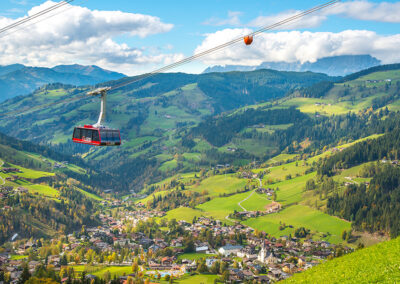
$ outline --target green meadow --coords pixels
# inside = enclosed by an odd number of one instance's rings
[[[217,175],[204,179],[197,187],[196,185],[188,187],[190,191],[202,193],[204,191],[208,192],[208,196],[215,197],[224,194],[229,194],[237,192],[237,190],[242,190],[247,183],[247,179],[241,179],[237,178],[234,174],[228,174],[224,175]]]
[[[191,284],[196,283],[211,284],[215,283],[215,280],[220,277],[216,276],[218,275],[211,275],[201,274],[203,275],[185,276],[183,277],[174,281],[174,282],[182,284]]]
[[[348,222],[303,205],[294,205],[284,209],[278,213],[271,214],[244,221],[245,224],[255,229],[262,230],[276,237],[289,234],[294,232],[295,228],[304,227],[319,235],[326,234],[327,236],[322,238],[333,243],[337,243],[341,242],[341,233],[345,230],[351,229],[351,224]],[[294,228],[288,228],[280,232],[279,227],[281,223],[285,223],[288,227],[290,224]]]
[[[198,210],[186,207],[180,207],[175,209],[174,209],[167,212],[166,215],[167,216],[162,217],[171,220],[169,219],[183,220],[187,222],[191,223],[194,217],[201,217],[203,214],[204,213]]]
[[[92,274],[99,277],[103,277],[106,272],[109,271],[111,275],[112,279],[115,275],[117,277],[130,274],[132,273],[132,267],[130,266],[101,266],[81,265],[74,265],[76,266],[72,266],[75,272],[79,275],[81,275],[84,270],[87,273]]]

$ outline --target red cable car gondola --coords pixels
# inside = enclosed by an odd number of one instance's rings
[[[111,129],[106,127],[102,125],[102,121],[103,121],[105,117],[106,103],[106,92],[111,89],[108,87],[100,88],[88,93],[90,95],[101,95],[101,109],[98,121],[95,125],[87,125],[76,127],[74,129],[72,140],[73,142],[97,146],[117,146],[121,145],[120,131],[116,129]]]

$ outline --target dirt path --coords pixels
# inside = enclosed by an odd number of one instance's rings
[[[242,206],[241,203],[247,200],[255,193],[256,189],[254,189],[251,193],[251,194],[246,197],[246,198],[239,202],[238,201],[238,205],[243,211],[247,212],[247,209]],[[260,189],[262,187],[262,183],[261,179],[258,178],[259,184]]]

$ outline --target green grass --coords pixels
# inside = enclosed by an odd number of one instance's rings
[[[161,195],[162,196],[166,195],[166,194],[171,191],[158,191],[160,192],[156,192],[151,194],[144,198],[137,201],[135,202],[137,203],[141,203],[145,205],[148,203],[146,202],[153,200],[153,196],[157,198],[157,197]]]
[[[215,283],[214,281],[219,277],[216,275],[205,275],[201,274],[203,275],[186,276],[176,280],[173,282],[184,284],[192,284],[196,283],[211,284]]]
[[[26,255],[11,255],[10,259],[13,260],[19,260],[28,258],[28,256]]]
[[[297,274],[283,282],[286,283],[321,283],[325,284],[334,283],[400,283],[400,259],[399,255],[400,249],[400,237],[396,239],[378,244],[326,262],[315,267],[305,272]]]
[[[171,220],[169,219],[183,220],[187,222],[191,223],[194,217],[199,217],[203,215],[203,213],[201,211],[186,207],[180,207],[175,209],[174,209],[167,212],[166,215],[167,216],[162,217]]]
[[[15,165],[9,164],[12,166],[10,167],[15,167],[21,170],[21,173],[13,173],[13,175],[17,175],[22,178],[34,179],[38,179],[38,178],[54,176],[54,173],[51,173],[42,171],[34,170],[30,169]]]
[[[297,174],[298,175],[302,175],[304,174],[306,170],[310,168],[310,166],[305,164],[303,161],[298,161],[290,163],[289,163],[274,167],[270,168],[268,174],[264,176],[263,180],[268,180],[272,179],[274,181],[281,181],[285,180],[288,175],[290,174],[292,178],[295,178]],[[297,162],[297,167],[296,165]]]
[[[207,191],[209,196],[213,197],[218,196],[221,194],[228,194],[236,192],[239,189],[243,189],[247,182],[247,180],[238,178],[232,174],[228,174],[226,175],[215,175],[203,180],[200,185],[196,186],[192,186],[188,187],[191,191],[202,193],[204,190]]]
[[[160,154],[156,156],[155,156],[159,162],[164,162],[170,160],[174,159],[173,158],[173,155],[169,154]]]
[[[194,147],[193,148],[194,151],[203,152],[207,150],[209,150],[213,148],[208,142],[202,139],[203,140],[198,139],[194,139],[195,143],[196,141],[196,146]]]
[[[234,138],[230,144],[229,144],[231,147],[243,149],[247,152],[258,156],[264,155],[273,148],[271,147],[269,143],[264,140],[256,139],[250,139]]]
[[[84,271],[99,277],[103,277],[106,271],[110,272],[112,278],[115,276],[119,277],[120,276],[127,275],[132,273],[132,267],[130,266],[92,266],[78,265],[74,265],[76,266],[71,266],[73,267],[75,272],[79,274],[80,274]]]
[[[178,165],[178,162],[175,160],[169,160],[171,161],[164,162],[159,168],[159,170],[163,172],[175,169]]]
[[[223,222],[228,221],[224,218],[229,214],[234,212],[234,210],[239,211],[244,211],[236,204],[248,196],[251,192],[242,193],[233,195],[228,197],[215,198],[212,200],[199,205],[196,208],[202,211],[204,214],[206,216],[221,220]]]
[[[255,192],[255,193],[250,196],[247,200],[241,203],[241,205],[249,211],[264,211],[267,204],[269,204],[273,201],[267,199],[267,196],[264,194],[259,194]]]
[[[298,155],[294,154],[280,154],[268,160],[268,163],[272,163],[281,162],[283,161],[284,162],[290,159],[292,159],[296,157]]]
[[[199,253],[185,253],[178,256],[178,260],[186,259],[193,260],[198,260],[202,258],[207,259],[205,258],[210,258],[217,255],[213,254]]]
[[[47,185],[37,184],[31,184],[27,185],[22,185],[25,187],[32,193],[36,193],[48,197],[54,198],[59,196],[59,192],[55,189]]]
[[[77,190],[86,196],[93,199],[97,201],[101,201],[104,200],[104,199],[94,194],[75,187],[76,191]]]
[[[256,193],[250,196],[251,192],[251,191],[248,192],[241,193],[226,197],[218,197],[199,205],[194,209],[183,207],[178,208],[168,211],[165,217],[162,218],[181,220],[184,220],[188,222],[192,222],[193,218],[202,216],[211,217],[222,221],[223,223],[228,221],[224,218],[235,211],[233,210],[240,211],[244,210],[237,204],[249,196],[250,198],[240,204],[249,211],[263,211],[268,203],[272,202],[264,196]]]
[[[151,142],[157,140],[157,137],[149,136],[143,136],[145,137],[130,138],[130,141],[126,142],[124,142],[123,147],[134,148],[146,142],[151,141]],[[130,136],[135,132],[130,132],[129,135]]]
[[[293,233],[296,227],[304,227],[320,235],[324,233],[329,235],[323,239],[333,243],[337,243],[341,242],[341,233],[345,230],[349,230],[351,226],[350,222],[345,221],[333,216],[331,216],[322,212],[303,205],[294,205],[279,211],[281,212],[247,220],[243,223],[255,229],[262,230],[272,235],[277,237],[291,233]],[[295,228],[288,228],[282,232],[279,229],[280,222],[284,223],[287,225],[291,225]]]
[[[344,106],[334,102],[333,100],[321,98],[307,98],[299,97],[297,98],[293,98],[282,103],[281,106],[296,106],[301,112],[308,113],[313,113],[317,112],[321,114],[327,115],[340,114],[344,114],[350,111]]]
[[[194,161],[192,162],[197,162],[201,160],[201,154],[199,153],[184,153],[183,156],[186,159],[184,160]]]
[[[277,199],[276,201],[284,205],[288,205],[302,201],[302,196],[305,185],[308,180],[315,177],[316,173],[314,172],[309,174],[297,177],[290,180],[286,180],[269,186],[274,189],[278,187],[280,188],[277,192]]]
[[[241,193],[226,197],[215,198],[212,200],[199,205],[196,208],[202,211],[205,216],[212,217],[220,220],[223,222],[227,222],[226,217],[227,216],[235,211],[243,211],[243,209],[237,204],[250,195],[251,191],[247,192]],[[260,211],[264,210],[265,206],[271,202],[268,200],[255,193],[250,197],[250,198],[242,203],[241,204],[246,210],[251,211]]]

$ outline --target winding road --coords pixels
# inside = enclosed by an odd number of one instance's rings
[[[240,204],[243,202],[247,200],[254,194],[257,189],[254,189],[247,197],[237,203],[240,208],[244,211],[247,212],[248,210]],[[232,222],[236,222],[228,217],[230,216],[228,215],[224,218],[227,220]],[[258,178],[259,184],[260,189],[262,186],[262,182],[260,178]]]
[[[239,202],[238,201],[238,206],[242,208],[243,210],[243,211],[247,212],[247,209],[242,206],[241,203],[247,200],[255,193],[256,189],[254,189],[251,193],[251,194],[246,197],[246,198]],[[262,186],[262,182],[260,178],[258,178],[259,184],[259,188],[263,187]]]

